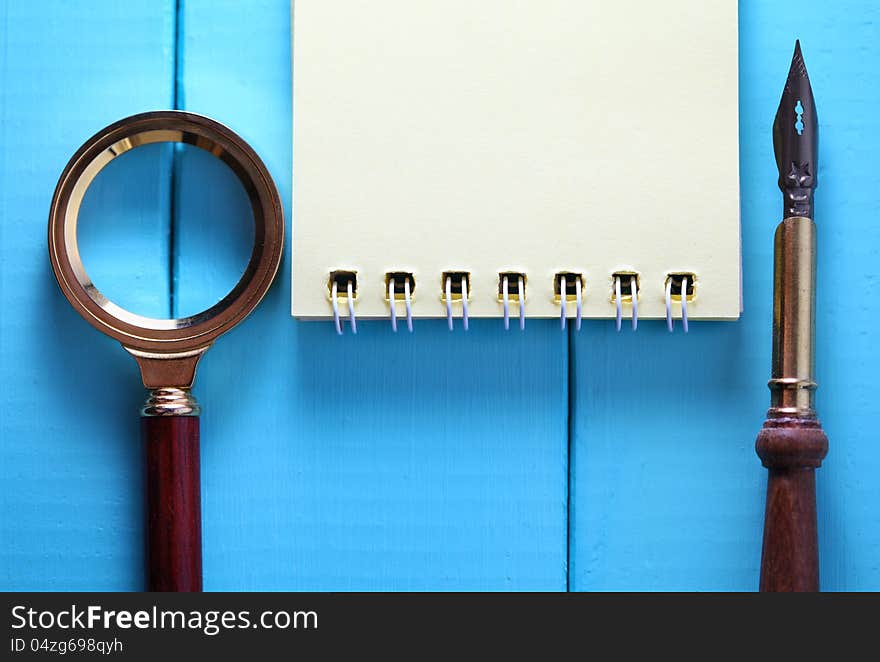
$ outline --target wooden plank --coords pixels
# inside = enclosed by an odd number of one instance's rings
[[[71,154],[94,132],[123,116],[172,104],[173,1],[136,0],[122,3],[100,0],[89,3],[0,2],[0,78],[2,85],[0,195],[0,274],[2,290],[0,387],[4,406],[0,452],[0,590],[136,590],[142,588],[142,469],[137,412],[145,396],[134,361],[118,345],[92,329],[66,302],[54,281],[47,257],[46,226],[50,201],[58,177]],[[82,234],[87,269],[123,303],[148,313],[167,313],[169,198],[160,150],[148,150],[123,162],[89,193]],[[113,232],[106,242],[98,234]]]
[[[876,480],[880,467],[875,421],[880,409],[874,394],[878,364],[872,330],[878,315],[876,296],[880,273],[877,247],[880,243],[874,197],[880,186],[876,157],[880,142],[871,123],[880,104],[880,87],[876,66],[876,31],[880,9],[870,0],[855,1],[843,14],[824,4],[787,1],[774,3],[740,3],[742,217],[745,314],[736,324],[693,324],[690,335],[668,335],[661,324],[641,324],[637,335],[591,326],[574,344],[571,584],[575,590],[752,590],[757,587],[766,474],[754,452],[754,441],[770,399],[764,384],[769,377],[773,233],[782,213],[770,132],[796,37],[800,37],[815,94],[821,126],[821,173],[816,207],[820,236],[817,348],[818,406],[832,449],[817,476],[822,581],[825,590],[880,589],[880,489]]]
[[[357,336],[336,337],[331,323],[296,323],[289,315],[289,251],[274,289],[245,325],[219,341],[204,359],[195,389],[203,404],[204,571],[207,589],[564,589],[566,584],[566,345],[555,323],[529,322],[526,333],[503,334],[499,320],[476,322],[469,333],[449,333],[442,321],[417,322],[415,334],[392,334],[386,322],[363,323]],[[273,172],[289,215],[291,187],[291,114],[289,1],[263,0],[242,6],[191,0],[183,3],[182,94],[187,109],[215,116],[248,139]],[[184,165],[181,174],[178,246],[179,302],[185,307],[211,283],[211,245],[204,244],[206,226],[197,224],[205,201],[187,193],[195,168]]]
[[[763,387],[766,377],[753,382],[743,375],[767,365],[760,344],[747,342],[741,329],[753,320],[734,324],[694,324],[690,334],[669,335],[661,322],[643,322],[635,335],[625,329],[618,336],[611,321],[598,327],[590,324],[574,344],[572,487],[571,587],[575,590],[719,590],[756,588],[748,583],[757,576],[764,477],[752,447],[767,404]]]

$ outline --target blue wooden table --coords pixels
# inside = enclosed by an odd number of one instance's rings
[[[525,334],[503,332],[498,321],[475,321],[468,334],[448,332],[443,321],[418,323],[415,335],[393,334],[385,323],[363,323],[357,336],[336,337],[331,323],[297,323],[289,317],[289,251],[274,289],[254,315],[215,346],[202,362],[195,390],[202,403],[205,586],[210,590],[633,590],[750,590],[756,588],[766,475],[752,447],[768,403],[772,234],[781,212],[769,131],[796,36],[801,38],[818,105],[822,153],[817,215],[820,233],[818,312],[818,405],[832,448],[817,478],[823,588],[834,590],[880,590],[880,502],[876,327],[880,310],[880,216],[874,203],[880,189],[880,6],[874,0],[742,2],[740,8],[740,123],[745,313],[738,323],[692,323],[690,335],[667,334],[662,323],[643,323],[637,333],[615,333],[610,320],[561,333],[556,321],[530,321]],[[236,130],[260,152],[280,188],[289,222],[292,164],[289,1],[95,0],[91,2],[0,0],[0,221],[2,445],[0,449],[0,589],[135,590],[143,587],[142,466],[136,413],[145,395],[132,357],[83,322],[58,292],[48,261],[45,236],[49,202],[58,176],[70,155],[89,135],[118,118],[146,110],[175,107],[213,116]],[[148,148],[101,178],[87,198],[81,238],[88,267],[120,303],[156,316],[201,308],[234,280],[249,240],[242,198],[209,160],[188,151]]]

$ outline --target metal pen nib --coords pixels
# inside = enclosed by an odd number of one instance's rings
[[[797,41],[781,100],[773,125],[773,143],[779,174],[778,184],[783,193],[784,205],[784,217],[804,217],[813,218],[813,190],[817,187],[818,122],[812,89],[804,62],[799,41]]]

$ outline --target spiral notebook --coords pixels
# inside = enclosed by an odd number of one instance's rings
[[[293,179],[292,312],[297,318],[342,319],[403,317],[556,317],[612,318],[621,314],[650,318],[681,317],[683,306],[690,319],[736,320],[741,311],[738,138],[737,4],[735,0],[643,2],[639,0],[294,0],[292,10],[294,174]]]

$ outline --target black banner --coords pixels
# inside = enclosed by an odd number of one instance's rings
[[[545,660],[551,652],[613,650],[620,654],[642,650],[680,652],[704,640],[729,652],[743,645],[743,636],[771,628],[777,632],[815,633],[828,628],[833,612],[842,618],[841,605],[876,614],[877,595],[847,595],[763,596],[743,594],[664,595],[660,594],[482,594],[242,593],[168,594],[147,593],[26,593],[4,594],[6,633],[4,660],[77,658],[132,660],[183,659],[192,656],[220,655],[224,659],[305,654],[322,659],[370,655],[370,659],[436,659],[438,655],[469,658],[486,654],[497,660],[499,655],[532,655]]]

